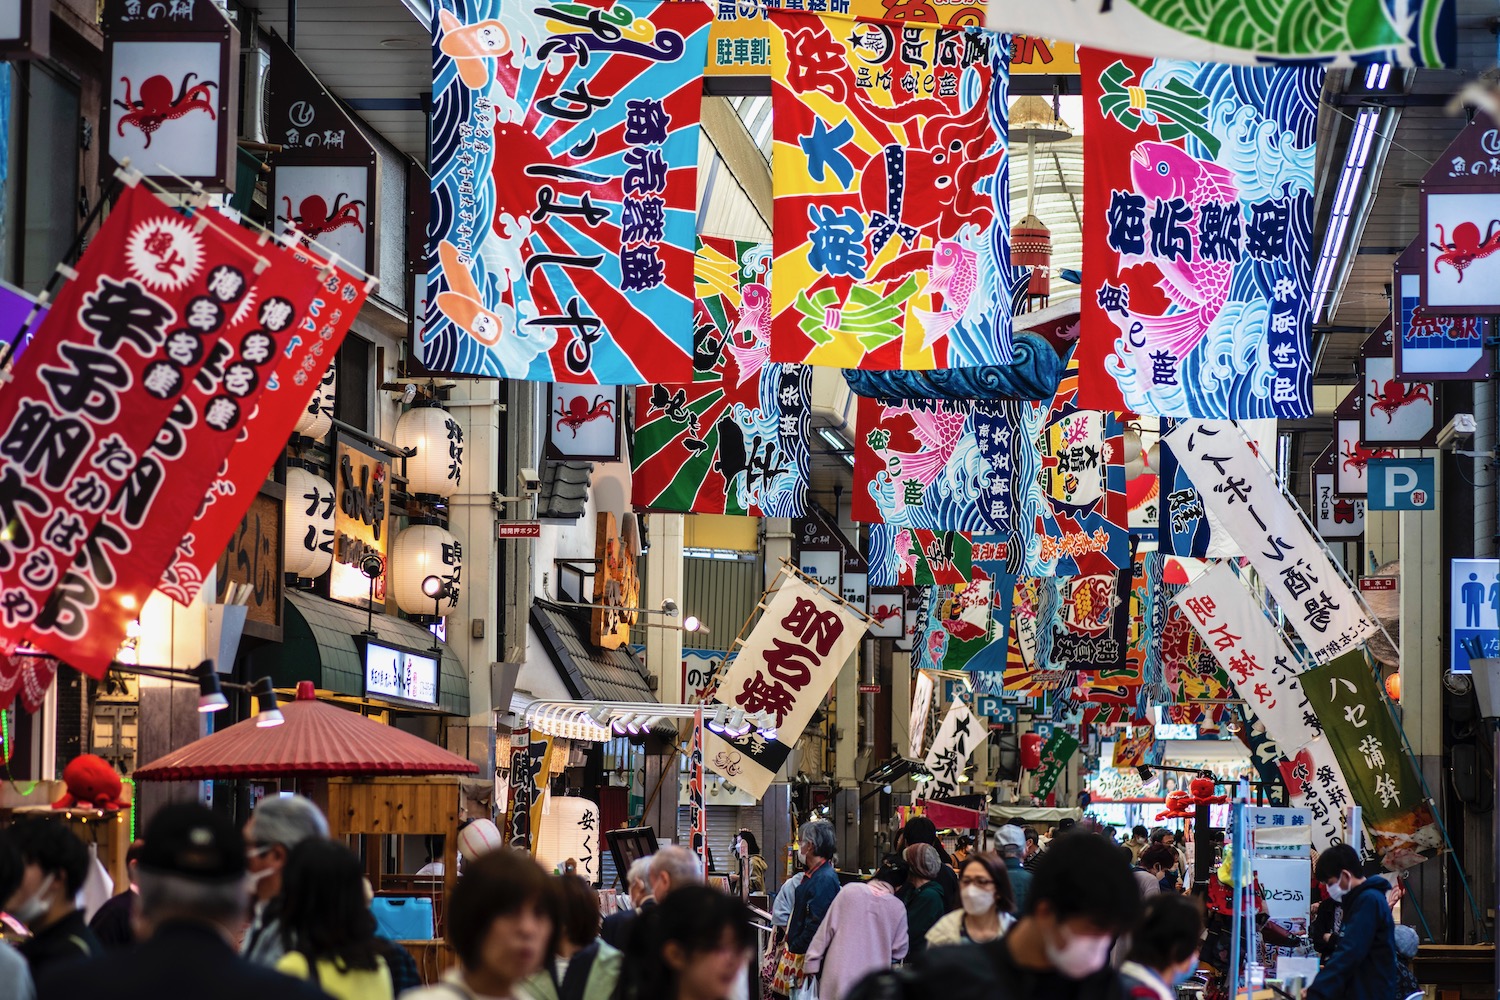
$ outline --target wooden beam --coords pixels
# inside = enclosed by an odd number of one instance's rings
[[[770,165],[749,133],[744,123],[726,98],[706,95],[703,100],[701,122],[704,133],[715,148],[730,174],[744,191],[767,227],[771,227],[772,213],[772,189]]]

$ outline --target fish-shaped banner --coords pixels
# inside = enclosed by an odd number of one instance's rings
[[[811,372],[804,366],[768,364],[770,312],[769,272],[771,249],[768,245],[702,236],[695,261],[694,376],[690,384],[655,384],[637,388],[631,441],[632,501],[636,508],[687,512],[787,517],[804,515],[810,460],[807,438]]]
[[[1089,48],[1084,55],[1084,131],[1090,169],[1085,174],[1084,249],[1088,261],[1082,293],[1082,335],[1077,353],[1083,375],[1082,405],[1174,417],[1228,418],[1305,417],[1311,412],[1312,226],[1318,100],[1324,71],[1311,68],[1241,68],[1175,60],[1134,58]]]
[[[772,10],[771,21],[775,264],[773,358],[778,361],[877,369],[926,369],[1005,364],[1012,362],[1007,131],[1009,38],[984,31],[829,18]]]
[[[560,382],[640,385],[652,380],[692,381],[694,210],[702,83],[712,12],[707,4],[626,0],[466,0],[453,10],[434,4],[433,41],[432,189],[427,313],[417,345],[418,357],[429,369],[485,376]]]

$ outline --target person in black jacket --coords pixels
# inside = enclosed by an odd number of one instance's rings
[[[929,844],[935,848],[939,856],[941,863],[939,874],[936,880],[943,888],[945,913],[959,907],[959,889],[957,875],[953,867],[951,858],[938,841],[936,828],[932,820],[924,816],[911,817],[905,825],[902,832],[902,841],[905,848],[917,844]]]
[[[833,864],[836,852],[835,832],[831,823],[820,819],[804,824],[799,833],[799,852],[807,875],[795,891],[792,914],[788,926],[786,941],[787,950],[795,955],[806,953],[841,886]]]
[[[37,981],[38,1000],[68,1000],[92,996],[123,1000],[212,997],[216,1000],[328,1000],[318,989],[240,958],[233,947],[233,935],[242,926],[248,907],[245,842],[231,823],[197,803],[173,803],[160,809],[147,829],[138,869],[140,915],[150,934],[141,945],[47,970]]]
[[[1336,946],[1307,990],[1307,1000],[1394,1000],[1399,979],[1394,940],[1394,922],[1386,894],[1391,889],[1388,881],[1381,876],[1361,877],[1363,869],[1357,850],[1346,844],[1337,844],[1320,853],[1314,872],[1315,878],[1326,886],[1330,900],[1341,907],[1342,919]]]
[[[28,927],[32,935],[18,946],[35,978],[54,965],[69,964],[95,956],[104,950],[74,901],[87,876],[90,862],[88,849],[61,818],[30,816],[15,822],[10,829],[11,840],[21,853],[25,866],[22,882],[5,909]]]
[[[133,920],[139,896],[135,886],[138,860],[144,844],[138,839],[129,846],[126,856],[126,867],[130,883],[125,889],[102,904],[89,922],[89,926],[105,949],[127,948],[136,942]]]

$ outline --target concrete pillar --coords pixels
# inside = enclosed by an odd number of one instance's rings
[[[763,551],[766,586],[770,585],[781,571],[783,559],[791,561],[793,553],[793,532],[791,518],[767,518],[762,521],[764,529]]]
[[[913,680],[911,666],[911,653],[897,650],[892,653],[891,684],[892,739],[895,745],[894,749],[877,747],[877,755],[892,753],[899,756],[906,756],[910,746],[912,690]]]
[[[213,587],[206,587],[192,605],[184,608],[162,594],[154,592],[141,610],[141,637],[136,651],[139,664],[189,670],[205,657],[206,601],[212,599]],[[197,711],[197,683],[162,680],[141,676],[137,760],[146,764],[203,736],[210,719]],[[200,798],[201,782],[143,782],[135,787],[139,801],[137,817],[138,828],[143,828],[156,809],[168,802]]]
[[[650,547],[646,557],[647,566],[642,608],[658,609],[668,599],[677,602],[680,615],[685,615],[690,604],[683,591],[684,583],[683,554],[684,514],[654,513],[650,517]],[[672,619],[657,615],[643,615],[641,620],[647,625],[665,625],[673,627],[649,627],[645,629],[646,667],[659,681],[657,699],[666,704],[682,703],[683,697],[681,669],[683,634],[678,627],[682,618]]]

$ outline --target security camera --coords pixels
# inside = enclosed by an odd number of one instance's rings
[[[540,493],[541,483],[540,477],[536,469],[527,467],[520,470],[519,475],[519,481],[523,493],[530,495]]]
[[[1436,443],[1439,448],[1456,448],[1459,443],[1472,438],[1476,430],[1476,422],[1473,414],[1467,413],[1458,413],[1437,434]]]

